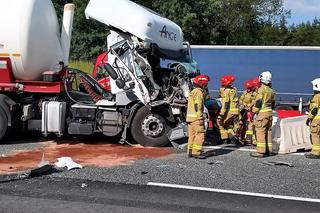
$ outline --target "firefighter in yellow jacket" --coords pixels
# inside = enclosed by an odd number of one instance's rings
[[[271,129],[272,125],[272,112],[274,107],[275,101],[275,91],[271,88],[272,74],[268,71],[261,73],[260,78],[261,85],[257,91],[257,95],[255,99],[255,104],[253,108],[253,112],[255,113],[255,126],[257,143],[256,152],[251,154],[252,157],[256,157],[260,158],[269,156],[273,155],[272,148],[272,133]]]
[[[191,92],[188,98],[187,118],[188,128],[188,156],[193,157],[199,159],[205,159],[206,157],[203,152],[203,144],[205,140],[205,135],[204,118],[203,114],[204,108],[204,103],[206,96],[206,90],[208,83],[211,79],[205,75],[199,75],[194,78],[194,84],[195,88]]]
[[[310,127],[311,138],[312,144],[312,149],[311,153],[306,154],[305,157],[310,158],[320,159],[320,78],[318,78],[312,81],[314,93],[314,95],[310,103],[309,110],[309,117],[307,123]]]
[[[221,99],[221,108],[220,112],[218,116],[217,124],[219,129],[221,138],[223,143],[227,143],[231,142],[236,143],[238,139],[237,138],[234,131],[234,125],[239,116],[239,112],[237,92],[236,88],[232,86],[232,84],[235,80],[235,76],[225,76],[220,79],[221,87],[219,91],[219,95]]]
[[[253,107],[255,103],[255,98],[257,94],[255,90],[255,86],[252,80],[245,82],[244,86],[246,90],[244,91],[239,100],[240,110],[241,120],[242,126],[240,136],[241,134],[241,140],[244,143],[252,144],[253,140],[253,112],[252,114]]]

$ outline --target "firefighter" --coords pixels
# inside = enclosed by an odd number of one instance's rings
[[[273,155],[272,148],[272,133],[271,129],[272,125],[272,113],[275,103],[275,93],[271,86],[272,74],[268,71],[261,73],[260,78],[261,85],[258,90],[255,100],[255,104],[253,108],[253,113],[255,113],[255,126],[257,143],[256,152],[251,154],[252,157],[256,157],[261,158]]]
[[[314,95],[310,103],[309,110],[309,117],[307,121],[307,125],[310,126],[311,139],[312,143],[312,149],[311,153],[306,154],[305,157],[310,158],[320,159],[320,78],[318,78],[312,81],[314,93]]]
[[[252,81],[254,85],[254,90],[255,96],[256,98],[257,92],[258,90],[261,85],[260,78],[258,75],[257,77],[252,80]],[[252,122],[253,133],[253,137],[252,144],[254,146],[256,146],[256,133],[255,129],[254,122]],[[253,116],[253,115],[254,114],[250,115]]]
[[[257,77],[252,80],[252,82],[254,86],[255,91],[257,91],[261,85],[260,78],[258,75]]]
[[[194,78],[194,84],[195,88],[191,92],[188,98],[187,118],[188,128],[188,156],[193,157],[199,159],[205,159],[207,156],[203,152],[203,144],[205,140],[205,135],[204,118],[203,114],[204,108],[204,101],[205,99],[207,86],[210,79],[207,75],[199,75]]]
[[[237,143],[237,139],[236,135],[234,131],[234,125],[239,116],[239,112],[237,92],[236,88],[232,86],[232,84],[235,80],[235,76],[225,76],[220,79],[221,87],[219,91],[219,95],[221,99],[221,109],[218,116],[217,123],[220,133],[221,138],[223,143],[230,143],[230,139],[232,143]]]
[[[252,144],[253,140],[253,117],[252,109],[253,111],[254,101],[256,96],[255,87],[253,80],[252,80],[245,82],[244,86],[246,90],[244,91],[239,100],[240,109],[241,121],[242,126],[240,132],[241,140],[244,143]]]

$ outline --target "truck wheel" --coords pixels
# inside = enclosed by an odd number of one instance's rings
[[[0,139],[1,141],[4,136],[7,130],[8,126],[8,119],[4,111],[0,108]]]
[[[143,146],[156,147],[161,147],[167,145],[169,141],[167,134],[171,128],[169,125],[170,122],[167,121],[165,117],[163,117],[161,112],[152,112],[146,107],[141,107],[137,112],[133,119],[131,128],[131,132],[132,136],[135,141]]]

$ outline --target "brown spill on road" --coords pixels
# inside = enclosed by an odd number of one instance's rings
[[[28,169],[36,168],[42,157],[44,152],[45,160],[47,160],[51,163],[55,163],[59,157],[71,157],[76,162],[84,166],[109,167],[123,165],[129,165],[133,161],[146,158],[156,158],[168,156],[173,153],[173,150],[169,148],[158,148],[134,147],[122,145],[102,144],[58,144],[54,142],[49,142],[43,147],[31,150],[23,150],[10,153],[4,157],[0,157],[0,174],[17,172],[18,171],[24,171]]]

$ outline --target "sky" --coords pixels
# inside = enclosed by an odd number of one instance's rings
[[[284,4],[286,9],[290,9],[291,11],[291,19],[288,20],[289,24],[298,24],[304,22],[310,21],[312,22],[313,21],[315,17],[320,18],[320,0],[284,0]]]

